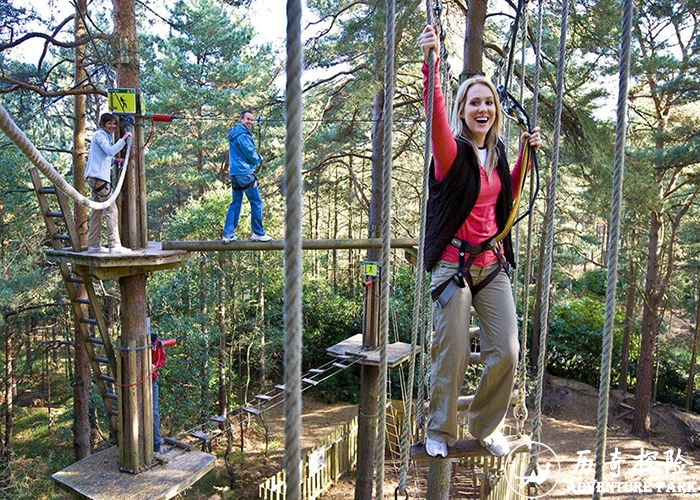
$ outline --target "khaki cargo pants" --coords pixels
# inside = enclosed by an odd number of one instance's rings
[[[509,405],[517,365],[519,349],[517,319],[510,281],[505,271],[501,271],[474,299],[468,286],[457,290],[444,307],[433,304],[434,328],[431,350],[430,385],[429,393],[430,399],[427,432],[429,438],[451,445],[456,441],[458,429],[457,402],[470,358],[470,308],[472,303],[479,319],[481,331],[481,353],[483,365],[482,376],[468,413],[470,434],[477,439],[483,439],[499,429],[505,418]],[[432,271],[431,290],[436,288],[456,272],[457,264],[440,260]],[[472,266],[469,271],[475,284],[483,280],[494,267]]]

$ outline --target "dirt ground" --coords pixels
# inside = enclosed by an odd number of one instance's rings
[[[652,413],[652,438],[648,443],[631,436],[629,406],[634,401],[631,395],[613,391],[610,404],[603,483],[603,498],[658,500],[700,498],[700,450],[697,446],[700,435],[700,416],[679,412],[663,405],[655,406]],[[543,401],[543,412],[539,467],[551,475],[530,498],[581,499],[592,497],[596,455],[598,390],[586,384],[548,376]],[[356,405],[326,405],[304,395],[302,446],[306,452],[338,427],[357,415]],[[266,471],[259,469],[249,481],[260,483],[267,472],[279,466],[283,452],[284,426],[283,409],[274,409],[266,418],[269,435]],[[455,462],[453,468],[451,498],[476,498],[473,486],[474,471]],[[348,475],[324,496],[324,500],[345,500],[354,498],[354,476]],[[409,473],[409,490],[412,498],[424,498],[425,467],[413,465]],[[397,465],[388,460],[385,469],[385,498],[394,498],[397,476]],[[526,430],[530,431],[533,412],[531,408]],[[240,498],[256,498],[251,491]]]

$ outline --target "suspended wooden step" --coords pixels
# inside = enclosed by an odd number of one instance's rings
[[[327,370],[322,369],[314,368],[309,370],[309,373],[320,374],[324,373]]]
[[[490,456],[492,455],[480,444],[478,440],[472,439],[470,440],[458,440],[454,445],[448,448],[448,456],[444,459]],[[412,444],[410,451],[410,458],[415,461],[428,460],[435,460],[436,458],[429,456],[426,451],[423,443]],[[528,446],[531,441],[530,436],[522,436],[522,437],[508,440],[511,450],[516,450],[516,452],[525,452],[529,450]]]
[[[262,412],[262,410],[252,407],[243,407],[242,410],[253,415],[260,415]]]
[[[314,386],[318,384],[319,382],[315,380],[307,378],[302,378],[301,381],[310,385]]]
[[[225,416],[221,415],[218,415],[209,417],[209,421],[215,422],[219,424],[227,423],[229,420],[229,418]]]
[[[191,436],[202,441],[209,441],[212,437],[211,435],[201,431],[194,431],[190,433]]]
[[[328,354],[337,358],[350,357],[362,357],[361,363],[375,366],[379,366],[379,349],[368,349],[362,345],[362,334],[357,334],[327,349]],[[411,354],[411,344],[402,342],[388,344],[386,350],[387,364],[389,368],[394,368],[402,364],[408,360]]]
[[[255,398],[264,401],[268,401],[272,399],[273,399],[274,396],[272,396],[264,394],[259,394],[255,396]]]

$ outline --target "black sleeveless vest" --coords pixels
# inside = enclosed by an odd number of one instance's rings
[[[447,176],[440,182],[436,181],[434,161],[431,161],[429,181],[429,195],[426,218],[426,231],[424,249],[424,267],[429,273],[438,261],[445,248],[462,225],[475,205],[480,189],[480,178],[479,163],[472,148],[465,141],[457,139],[457,156]],[[505,146],[500,140],[497,147],[498,158],[496,170],[501,182],[501,189],[497,199],[496,216],[499,233],[504,228],[512,207],[513,194],[510,173],[506,157]],[[509,232],[502,242],[504,257],[515,268],[511,237]]]

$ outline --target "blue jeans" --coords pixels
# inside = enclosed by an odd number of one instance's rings
[[[253,183],[252,186],[244,190],[235,190],[234,187],[242,187],[247,185],[254,180],[254,175],[249,175],[237,176],[231,175],[230,177],[232,188],[232,201],[229,206],[224,225],[223,238],[232,238],[238,225],[242,202],[244,192],[251,205],[251,227],[253,233],[261,236],[266,234],[263,228],[262,221],[262,210],[263,206],[258,187],[257,182]]]
[[[161,436],[160,429],[160,418],[158,401],[159,397],[159,390],[158,379],[156,376],[152,383],[153,416],[153,428],[154,452],[160,452],[160,447],[164,441]]]

